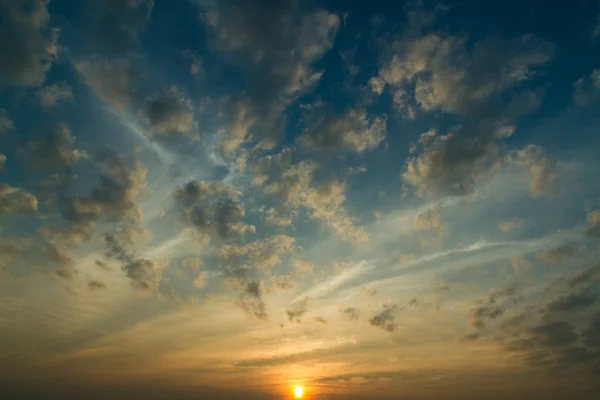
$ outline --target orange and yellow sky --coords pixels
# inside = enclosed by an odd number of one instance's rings
[[[403,1],[399,2],[184,0],[0,0],[0,399],[293,399],[298,386],[310,400],[427,399],[591,399],[599,389],[600,361],[600,156],[600,2]]]

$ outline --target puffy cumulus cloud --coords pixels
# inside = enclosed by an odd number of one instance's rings
[[[122,269],[130,280],[131,285],[136,288],[148,292],[152,292],[158,289],[162,276],[160,272],[161,265],[159,263],[145,259],[138,259],[130,262],[123,266]]]
[[[207,182],[199,180],[193,180],[175,190],[174,196],[182,207],[182,215],[184,219],[201,231],[210,234],[216,233],[222,238],[227,238],[235,234],[254,233],[256,228],[241,221],[245,216],[245,207],[237,200],[240,194],[229,185],[218,182]]]
[[[4,183],[0,183],[0,217],[9,214],[17,214],[28,215],[36,212],[38,207],[38,202],[35,196],[28,192],[20,188],[13,187]]]
[[[505,221],[500,223],[498,226],[501,231],[505,233],[508,233],[515,230],[520,229],[523,225],[523,221],[521,220],[512,220],[508,221]]]
[[[561,263],[567,258],[573,255],[577,250],[574,246],[567,245],[562,246],[546,250],[538,254],[539,259],[546,262],[551,263]]]
[[[295,289],[296,285],[291,276],[287,275],[280,275],[276,276],[272,276],[271,279],[273,287],[280,290],[291,290]]]
[[[37,98],[43,108],[50,109],[56,106],[60,102],[72,99],[73,95],[71,87],[65,82],[59,82],[40,88],[36,93]]]
[[[13,129],[14,128],[14,124],[7,110],[3,109],[0,109],[0,135],[1,135]]]
[[[273,2],[262,0],[258,3],[226,1],[216,3],[206,3],[205,21],[211,32],[217,48],[226,53],[237,63],[243,67],[248,75],[249,93],[254,100],[262,103],[297,95],[320,79],[322,71],[316,71],[311,64],[320,59],[333,45],[333,41],[339,26],[339,17],[324,10],[304,10],[301,2],[292,1]]]
[[[45,81],[47,73],[58,56],[58,48],[57,41],[59,30],[50,28],[50,16],[47,8],[49,0],[1,0],[0,5],[0,13],[3,17],[3,21],[0,27],[0,81],[7,84],[31,87],[38,87]]]
[[[314,265],[311,261],[307,260],[295,260],[294,263],[294,268],[296,272],[297,273],[301,275],[307,275],[312,273],[314,268]]]
[[[306,128],[299,140],[300,144],[312,150],[335,151],[339,150],[360,153],[375,149],[386,137],[386,115],[369,118],[365,110],[361,109],[351,108],[341,115],[336,115],[332,113],[319,113],[306,119]]]
[[[50,125],[28,142],[22,153],[26,159],[29,167],[35,169],[59,168],[72,166],[80,159],[89,156],[85,152],[74,148],[75,140],[66,124],[62,123],[58,123]]]
[[[346,198],[346,184],[331,179],[319,183],[313,182],[313,176],[317,167],[314,163],[303,161],[296,164],[291,164],[291,152],[287,149],[277,154],[265,156],[259,160],[253,168],[254,178],[253,183],[261,187],[266,194],[274,196],[280,201],[283,207],[293,213],[302,207],[307,210],[309,218],[323,221],[335,232],[346,240],[357,242],[363,242],[368,241],[368,235],[363,228],[356,227],[352,218],[348,214],[344,206]]]
[[[585,309],[593,305],[596,301],[596,297],[583,294],[579,293],[572,293],[556,299],[550,302],[547,307],[548,311],[553,312],[567,312]]]
[[[402,310],[395,304],[393,305],[388,305],[384,306],[382,310],[373,317],[369,319],[369,323],[373,326],[379,328],[388,332],[393,332],[396,326],[395,321],[395,313]]]
[[[536,108],[539,103],[538,94],[527,92],[514,97],[502,107],[498,105],[481,105],[469,115],[464,116],[463,121],[444,136],[435,131],[429,131],[421,135],[417,144],[410,150],[414,153],[420,151],[418,155],[409,157],[401,174],[401,178],[415,189],[420,196],[465,196],[473,193],[479,181],[497,169],[503,161],[498,141],[511,135],[513,131],[512,122],[515,118]],[[542,169],[539,174],[541,179],[545,177],[542,172],[547,171]]]
[[[289,309],[287,311],[288,320],[291,322],[301,323],[301,319],[308,310],[307,307],[308,298],[305,298],[305,299],[298,303],[293,306]]]
[[[94,158],[100,170],[98,182],[93,188],[89,194],[72,196],[61,194],[59,200],[59,211],[62,217],[71,224],[69,228],[72,232],[93,228],[92,223],[102,217],[108,222],[118,222],[136,224],[142,220],[142,212],[137,200],[139,194],[146,186],[147,169],[137,160],[132,158],[119,155],[109,149],[105,149],[96,153]]]
[[[420,154],[409,158],[402,176],[405,182],[415,187],[420,195],[463,195],[472,193],[477,182],[497,161],[500,149],[497,142],[511,135],[514,130],[514,120],[536,108],[539,103],[538,94],[525,92],[518,94],[504,95],[508,90],[527,80],[534,75],[536,68],[546,63],[552,57],[553,45],[530,35],[508,40],[495,37],[489,37],[470,46],[466,37],[445,36],[436,32],[416,37],[413,32],[408,32],[405,36],[392,44],[393,54],[385,56],[378,75],[391,90],[402,112],[414,114],[415,110],[440,111],[457,115],[461,118],[459,125],[446,135],[430,135],[422,139]]]
[[[151,18],[152,11],[154,6],[154,0],[108,0],[100,2],[85,3],[85,10],[89,16],[89,22],[85,28],[89,34],[89,38],[97,50],[104,53],[115,54],[119,54],[127,52],[136,46],[139,40],[139,33],[147,25]]]
[[[530,193],[533,198],[541,197],[552,193],[556,185],[557,176],[555,171],[556,167],[556,162],[548,158],[542,149],[534,145],[529,145],[524,148],[512,151],[507,157],[507,162],[528,168],[530,172]]]
[[[416,217],[414,223],[415,228],[421,230],[425,230],[430,229],[436,231],[439,235],[443,235],[446,233],[447,225],[442,219],[441,210],[440,206],[433,208],[429,209],[423,212]]]
[[[587,213],[587,217],[588,226],[585,230],[585,235],[593,237],[600,238],[600,209],[594,210]]]
[[[581,105],[587,104],[596,98],[600,92],[600,69],[594,69],[589,76],[581,78],[573,84],[573,91],[574,89],[573,98],[575,103]]]
[[[105,59],[95,56],[92,57],[79,59],[75,60],[74,65],[80,75],[96,96],[108,104],[117,111],[123,111],[131,104],[131,64],[130,60],[126,58],[110,59]]]
[[[171,86],[152,95],[146,100],[143,114],[151,129],[153,134],[158,137],[176,135],[192,135],[195,127],[194,119],[193,104],[177,87]]]
[[[50,241],[48,241],[45,246],[44,253],[45,259],[56,267],[55,272],[59,277],[70,280],[74,277],[77,271],[74,265],[74,261],[73,256],[70,250],[58,243]]]
[[[253,241],[245,245],[225,245],[220,248],[219,253],[220,258],[230,262],[235,261],[239,263],[241,259],[247,264],[261,268],[267,269],[272,268],[281,263],[284,256],[288,253],[292,252],[295,248],[295,238],[286,235],[278,234],[266,238]]]
[[[193,285],[194,287],[199,289],[205,287],[210,276],[209,272],[207,271],[200,271],[196,276],[193,281]]]
[[[293,221],[290,216],[282,215],[274,208],[265,209],[263,205],[259,211],[263,212],[264,216],[264,222],[268,225],[277,227],[281,229],[285,229],[291,225]]]

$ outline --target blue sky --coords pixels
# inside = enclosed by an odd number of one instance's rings
[[[593,1],[557,2],[403,2],[154,0],[90,1],[0,0],[0,371],[14,398],[66,398],[134,397],[161,398],[291,398],[299,385],[310,399],[419,398],[590,398],[600,366],[600,310],[598,303],[600,216],[599,154],[600,46],[600,3]]]

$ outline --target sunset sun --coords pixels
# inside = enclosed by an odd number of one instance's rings
[[[302,386],[296,386],[294,390],[294,394],[296,398],[302,398],[303,396],[303,390]]]

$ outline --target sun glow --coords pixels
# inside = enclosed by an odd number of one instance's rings
[[[302,398],[303,396],[303,388],[300,386],[296,386],[294,390],[294,394],[296,398]]]

